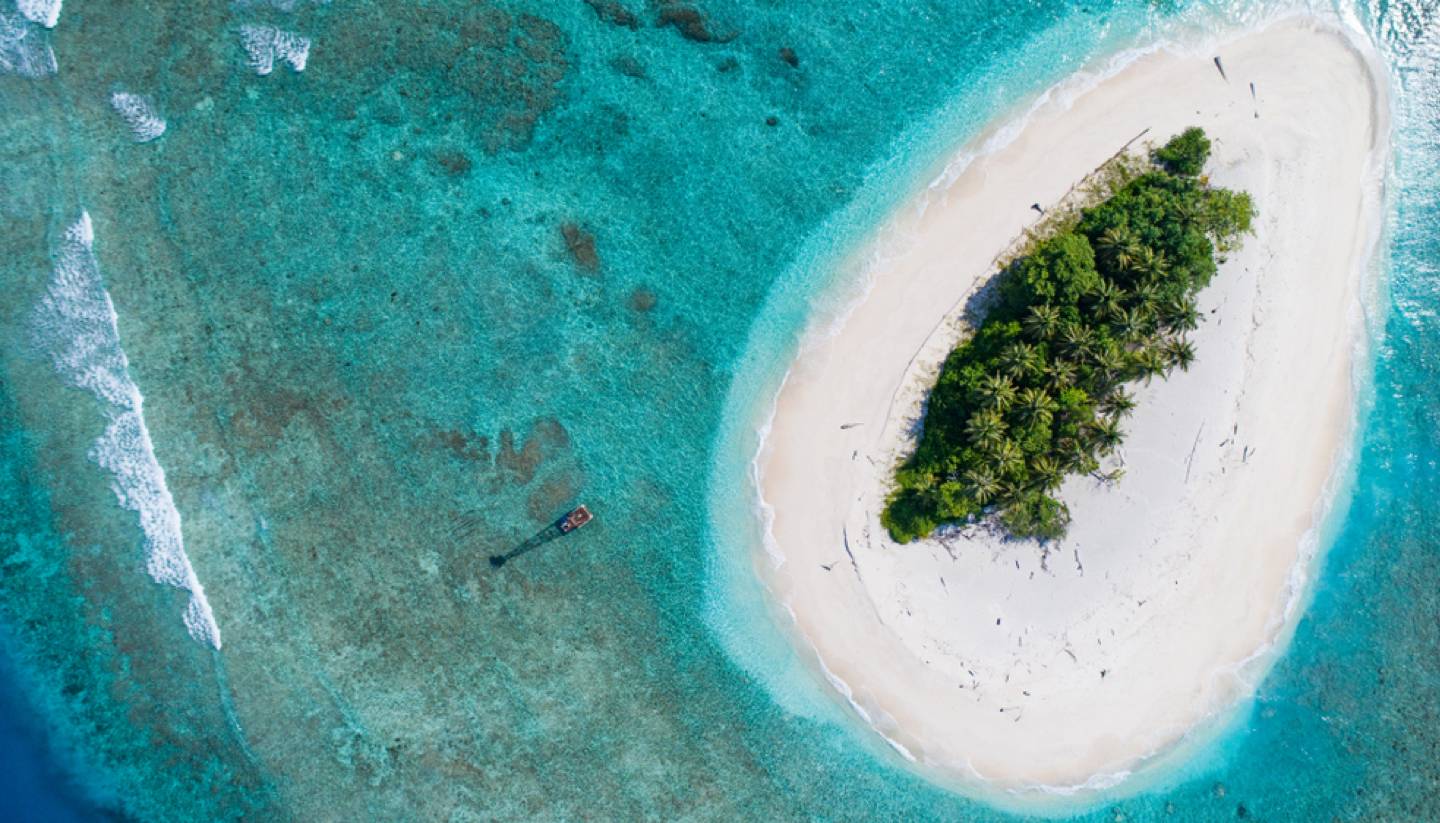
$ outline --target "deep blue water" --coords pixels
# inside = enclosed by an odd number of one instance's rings
[[[0,9],[0,289],[0,612],[26,695],[5,705],[15,763],[10,807],[88,815],[42,752],[53,751],[99,805],[137,819],[1009,819],[915,777],[833,712],[810,679],[777,697],[729,656],[737,637],[790,666],[782,640],[759,631],[758,604],[715,603],[717,463],[740,421],[724,406],[755,334],[792,343],[842,255],[959,143],[1088,61],[1143,43],[1271,14],[1269,3],[959,1],[807,4],[706,0],[692,18],[663,3],[254,2],[163,7],[74,0],[50,32]],[[1439,387],[1440,65],[1435,3],[1375,3],[1341,10],[1372,38],[1393,72],[1397,121],[1373,379],[1358,448],[1357,481],[1294,642],[1223,743],[1149,792],[1087,810],[1084,819],[1440,820],[1440,602],[1436,471]],[[74,329],[143,393],[149,448],[127,441],[134,474],[102,465],[95,448],[119,408],[62,361],[34,319],[83,209],[93,221],[93,255],[116,318]],[[218,651],[192,637],[181,618],[189,595],[146,574],[154,535],[111,489],[140,483],[161,465],[190,559],[225,641]],[[582,499],[600,516],[594,525],[494,573],[483,557],[514,546]],[[109,102],[117,89],[147,96],[168,129],[144,144]],[[15,67],[38,65],[35,44],[54,49],[55,74],[24,78]],[[279,62],[264,76],[247,67],[246,40]],[[311,41],[302,72],[291,68],[299,35]]]
[[[18,823],[66,823],[96,819],[104,814],[67,772],[64,759],[56,756],[50,749],[42,724],[43,720],[27,702],[27,698],[15,671],[9,665],[0,668],[0,799],[0,809],[4,819]]]

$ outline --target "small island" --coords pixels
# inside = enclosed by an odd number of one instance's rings
[[[1012,537],[1048,540],[1063,537],[1071,513],[1054,494],[1067,475],[1097,473],[1122,440],[1122,422],[1136,407],[1126,384],[1189,368],[1196,354],[1188,335],[1201,321],[1195,297],[1216,276],[1217,259],[1251,228],[1255,212],[1249,194],[1211,186],[1201,174],[1211,149],[1203,129],[1190,127],[1150,154],[1149,162],[1123,153],[1100,169],[1087,207],[1057,213],[996,276],[994,302],[976,332],[948,355],[929,398],[917,450],[895,471],[895,487],[880,518],[896,542],[929,536],[937,526],[991,517]],[[1113,468],[1100,476],[1115,481],[1124,469]]]
[[[920,771],[1029,809],[1110,787],[1204,739],[1252,693],[1301,613],[1331,493],[1341,483],[1353,416],[1352,365],[1363,356],[1365,273],[1381,222],[1388,98],[1365,53],[1324,21],[1298,17],[1189,51],[1148,53],[1103,79],[1083,75],[1049,93],[1022,122],[981,135],[854,253],[853,300],[833,299],[837,316],[818,313],[764,421],[754,468],[766,542],[757,570],[793,626],[796,646],[854,713]]]

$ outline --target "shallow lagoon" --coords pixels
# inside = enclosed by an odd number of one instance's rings
[[[637,27],[578,3],[237,5],[162,9],[72,3],[49,35],[59,73],[41,80],[2,75],[0,311],[0,605],[25,682],[60,750],[102,803],[140,818],[682,818],[1001,817],[923,782],[831,710],[816,684],[796,681],[782,701],[728,656],[705,593],[717,565],[710,503],[722,406],[750,334],[793,341],[834,260],[959,142],[1087,61],[1154,38],[1267,13],[1241,4],[931,4],[705,4],[707,30],[655,26],[658,10],[633,2]],[[1356,482],[1307,617],[1235,732],[1161,788],[1114,804],[1134,820],[1172,809],[1183,819],[1292,819],[1437,816],[1436,536],[1435,260],[1440,247],[1437,26],[1420,4],[1382,3],[1353,12],[1393,65],[1396,87],[1395,178],[1372,402],[1366,409]],[[215,610],[225,644],[217,653],[186,634],[183,592],[150,581],[135,512],[121,508],[88,450],[106,423],[99,404],[60,380],[29,329],[62,233],[84,208],[95,222],[95,250],[151,436],[184,526],[185,548]],[[275,25],[311,39],[304,71],[252,72],[239,32],[243,25]],[[579,499],[599,522],[494,574],[483,558],[523,540]],[[169,126],[161,139],[138,145],[108,102],[117,85],[151,96]],[[751,603],[722,621],[729,635],[765,641],[768,617]]]

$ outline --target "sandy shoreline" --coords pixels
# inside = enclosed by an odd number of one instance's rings
[[[1205,55],[1150,54],[1070,101],[1043,104],[1012,143],[972,163],[921,211],[904,210],[881,235],[907,241],[872,267],[873,287],[833,334],[808,338],[782,390],[758,466],[762,497],[773,513],[773,557],[759,560],[768,587],[793,615],[800,639],[879,731],[940,777],[983,778],[999,787],[1070,786],[1125,772],[1250,691],[1269,660],[1264,651],[1289,625],[1288,605],[1304,576],[1316,521],[1351,423],[1351,362],[1363,331],[1359,289],[1378,225],[1386,123],[1384,91],[1365,60],[1339,34],[1312,22],[1288,21],[1219,46],[1228,81]],[[890,468],[904,450],[934,369],[962,331],[955,310],[1004,248],[1037,217],[1030,203],[1047,206],[1143,129],[1160,141],[1189,125],[1202,125],[1215,142],[1210,171],[1217,184],[1251,191],[1260,212],[1257,230],[1200,298],[1207,320],[1195,337],[1199,360],[1191,370],[1141,390],[1123,452],[1128,474],[1115,489],[1073,477],[1061,492],[1074,514],[1070,535],[1048,551],[967,534],[897,548],[877,521]]]

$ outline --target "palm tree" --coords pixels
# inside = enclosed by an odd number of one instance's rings
[[[1062,437],[1057,441],[1054,456],[1064,473],[1087,473],[1092,470],[1090,466],[1099,464],[1090,454],[1085,444],[1075,437]]]
[[[1111,324],[1116,335],[1123,341],[1128,343],[1133,342],[1143,337],[1148,332],[1149,318],[1139,306],[1123,309]]]
[[[1164,355],[1168,362],[1169,366],[1174,367],[1178,366],[1182,371],[1188,371],[1189,366],[1194,362],[1196,355],[1193,344],[1185,338],[1174,338],[1166,342],[1164,349]]]
[[[1055,391],[1072,386],[1076,378],[1076,367],[1073,362],[1063,359],[1055,359],[1047,366],[1047,372],[1050,388]]]
[[[1103,231],[1096,240],[1095,248],[1103,254],[1112,255],[1129,241],[1129,230],[1122,226],[1111,226]]]
[[[1168,368],[1168,362],[1164,354],[1158,349],[1152,347],[1144,349],[1137,353],[1135,361],[1147,386],[1154,376],[1165,374]]]
[[[995,467],[1000,475],[1012,475],[1023,470],[1025,461],[1024,453],[1018,444],[1012,440],[1006,439],[997,444],[992,454]]]
[[[1031,307],[1029,313],[1023,322],[1025,330],[1033,337],[1039,340],[1049,339],[1059,327],[1061,320],[1061,313],[1057,307],[1047,304],[1036,304]]]
[[[997,373],[982,379],[980,389],[983,398],[987,405],[1001,412],[1009,408],[1014,402],[1016,398],[1016,389],[1014,383],[1009,377]]]
[[[1007,347],[1001,355],[1001,362],[1005,369],[1007,374],[1013,378],[1020,379],[1036,376],[1043,371],[1044,363],[1037,347],[1032,344],[1024,342],[1018,342]]]
[[[1122,271],[1128,271],[1135,259],[1136,253],[1140,247],[1135,238],[1128,228],[1117,226],[1106,230],[1100,236],[1098,245],[1101,252],[1114,262],[1115,266]]]
[[[1131,415],[1136,405],[1134,397],[1123,389],[1118,388],[1101,400],[1100,407],[1102,411],[1117,421]]]
[[[1168,269],[1168,264],[1163,251],[1157,251],[1150,247],[1146,246],[1141,248],[1133,266],[1135,271],[1148,280],[1159,279]]]
[[[1056,403],[1043,388],[1026,388],[1020,392],[1018,399],[1019,405],[1023,420],[1028,423],[1040,421],[1048,423],[1051,419],[1056,408]]]
[[[1122,302],[1125,292],[1109,280],[1102,280],[1101,284],[1092,295],[1095,310],[1100,317],[1112,320],[1122,309]]]
[[[1084,444],[1071,439],[1069,448],[1061,454],[1060,462],[1066,473],[1086,474],[1099,468],[1099,463]]]
[[[1161,318],[1166,328],[1172,331],[1183,332],[1193,331],[1198,327],[1201,317],[1193,298],[1187,297],[1182,299],[1169,301],[1162,309]]]
[[[1159,291],[1153,283],[1146,282],[1138,285],[1131,291],[1131,303],[1133,307],[1141,311],[1148,316],[1154,316],[1159,300]]]
[[[977,503],[983,506],[990,502],[1000,490],[1000,483],[990,471],[983,467],[978,467],[968,470],[965,474],[965,480],[969,487],[971,495]]]
[[[1034,458],[1030,464],[1030,471],[1044,490],[1048,491],[1059,485],[1064,475],[1063,469],[1057,460],[1051,456],[1042,454]]]
[[[992,448],[1004,439],[1006,427],[1004,421],[999,412],[993,409],[987,409],[976,413],[967,421],[966,430],[967,434],[978,448],[985,450]]]
[[[1066,322],[1060,330],[1060,337],[1067,350],[1073,354],[1082,356],[1089,353],[1094,344],[1095,338],[1094,333],[1089,327],[1077,322]]]
[[[1001,501],[1005,502],[1017,500],[1027,491],[1025,482],[1013,480],[1004,480],[1001,484],[1001,491],[999,495]]]
[[[1112,418],[1099,418],[1090,426],[1099,452],[1103,455],[1109,455],[1122,442],[1123,436],[1118,421]]]
[[[1102,384],[1109,384],[1122,374],[1129,363],[1129,357],[1117,346],[1112,341],[1095,354],[1093,365],[1099,376]]]

